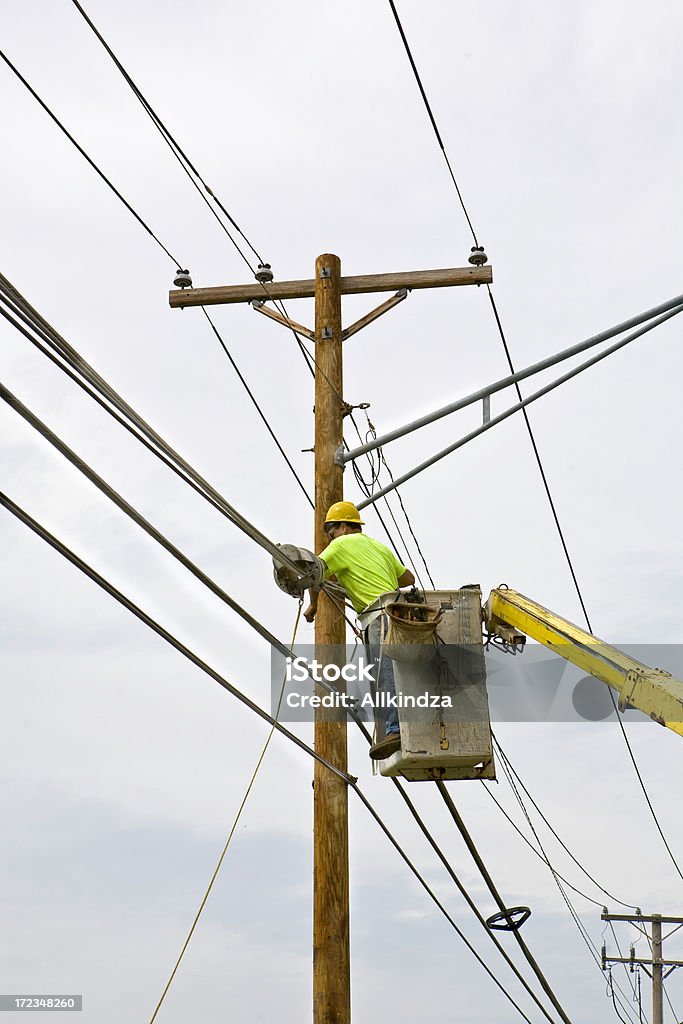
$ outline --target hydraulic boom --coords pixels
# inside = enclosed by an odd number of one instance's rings
[[[544,645],[617,691],[619,711],[623,711],[628,705],[636,708],[658,723],[683,736],[683,683],[664,670],[645,665],[519,593],[504,587],[492,591],[485,607],[485,620],[488,633],[500,635],[510,643],[524,643],[523,633]]]

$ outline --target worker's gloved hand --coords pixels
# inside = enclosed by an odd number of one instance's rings
[[[313,622],[318,608],[311,603],[304,612],[304,617],[309,623]]]

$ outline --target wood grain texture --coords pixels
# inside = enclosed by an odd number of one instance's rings
[[[357,294],[408,289],[417,289],[487,284],[492,282],[492,267],[488,265],[483,267],[471,267],[341,277],[341,294]],[[255,284],[171,290],[169,294],[169,303],[172,308],[181,308],[193,306],[249,302],[255,299],[286,299],[312,297],[316,295],[316,279],[294,281],[272,282],[266,286]]]
[[[314,771],[313,1019],[314,1024],[350,1024],[349,868],[348,857],[348,790],[344,781],[316,761]],[[327,544],[323,520],[329,506],[343,498],[343,469],[334,463],[334,454],[342,442],[343,391],[341,309],[341,267],[339,257],[327,253],[316,260],[315,294],[315,551],[320,552]],[[314,748],[332,764],[346,772],[347,765],[347,728],[345,714],[321,709],[316,714]],[[321,595],[315,622],[316,658],[324,662],[340,661],[334,654],[344,650],[346,629],[343,615],[325,595]],[[330,276],[321,277],[323,267]]]

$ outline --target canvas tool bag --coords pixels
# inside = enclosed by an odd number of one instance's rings
[[[437,629],[442,617],[441,611],[426,604],[413,604],[405,602],[392,602],[386,606],[387,624],[386,634],[382,648],[382,654],[395,661],[415,664],[432,660],[438,640]]]

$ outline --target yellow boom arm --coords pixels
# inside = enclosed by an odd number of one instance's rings
[[[513,631],[518,631],[546,646],[618,692],[620,711],[629,705],[643,712],[655,721],[683,736],[683,683],[662,669],[648,667],[517,592],[501,588],[492,591],[485,608],[485,621],[489,633],[498,633],[514,641]]]

